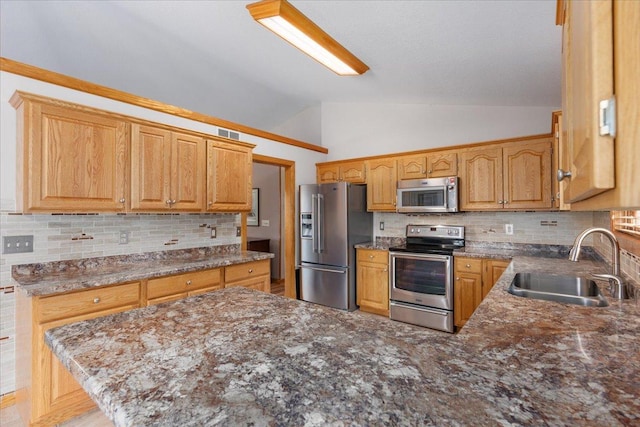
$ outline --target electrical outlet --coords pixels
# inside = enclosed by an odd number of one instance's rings
[[[121,245],[128,244],[129,242],[129,231],[123,230],[122,229],[119,233],[119,244]]]
[[[384,230],[384,221],[380,221],[379,225],[379,229],[382,230]]]
[[[513,224],[505,224],[505,234],[509,235],[513,235]]]
[[[22,253],[33,252],[33,235],[25,235],[23,236],[3,236],[3,245],[2,254],[9,254]]]
[[[211,230],[211,234],[210,236],[212,239],[217,237],[217,231],[216,227],[213,227],[213,226],[209,229]]]
[[[236,237],[241,237],[241,231],[242,231],[241,227],[237,226],[239,227],[236,227]]]

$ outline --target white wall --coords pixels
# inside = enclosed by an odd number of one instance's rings
[[[274,127],[271,131],[277,134],[283,135],[306,142],[318,145],[322,145],[321,121],[321,106],[317,105],[308,108],[295,115],[285,122],[278,126]]]
[[[529,135],[547,133],[551,132],[551,111],[559,109],[550,107],[508,107],[427,105],[411,104],[386,104],[324,103],[322,107],[322,145],[329,149],[329,160],[334,160],[449,146]]]

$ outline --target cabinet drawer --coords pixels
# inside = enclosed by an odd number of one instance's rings
[[[234,287],[244,287],[270,293],[270,277],[254,277],[240,281],[225,284],[225,288]]]
[[[454,258],[456,272],[463,272],[482,273],[482,259],[478,258]]]
[[[256,276],[270,274],[270,263],[268,259],[264,260],[241,264],[225,267],[225,283],[227,283],[245,279]]]
[[[361,249],[357,249],[357,253],[358,261],[363,262],[369,262],[379,264],[383,264],[387,265],[389,261],[389,255],[388,251],[383,250]]]
[[[39,307],[37,321],[44,322],[86,314],[94,312],[102,311],[121,306],[131,305],[135,305],[139,304],[140,296],[140,283],[136,282],[128,284],[91,289],[73,293],[41,298],[38,303]]]
[[[221,283],[221,278],[220,269],[211,269],[203,271],[194,272],[163,277],[149,280],[147,284],[147,299],[153,299],[174,294],[187,292],[194,290],[212,286]]]

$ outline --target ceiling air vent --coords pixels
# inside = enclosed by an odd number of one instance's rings
[[[218,128],[218,136],[222,137],[236,140],[240,140],[240,133],[221,128]]]

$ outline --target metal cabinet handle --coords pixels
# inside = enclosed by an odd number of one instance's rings
[[[213,203],[214,202],[210,201],[208,203],[209,206],[213,205]]]
[[[466,264],[466,268],[471,268],[471,265],[470,264]]]
[[[376,256],[373,255],[369,255],[369,258],[372,259]]]
[[[249,273],[253,273],[253,269],[250,268],[248,271]]]
[[[172,202],[171,203],[172,205],[176,203],[176,200],[174,199],[170,201]]]
[[[186,285],[191,285],[192,283],[192,281],[191,280],[187,280],[186,283]]]
[[[96,304],[100,302],[101,301],[99,297],[95,297],[93,300],[93,303]]]
[[[388,272],[388,269],[386,268],[382,271],[384,272]]]
[[[510,202],[508,200],[504,200],[503,203],[503,204],[507,204]]]
[[[119,204],[120,203],[124,204],[126,200],[124,199],[126,198],[122,198],[119,200]]]
[[[564,178],[568,178],[571,179],[572,175],[573,174],[569,171],[565,171],[562,169],[558,169],[556,177],[558,182],[561,182]]]
[[[172,205],[170,204],[172,203],[170,199],[169,199],[164,202],[168,205]]]

